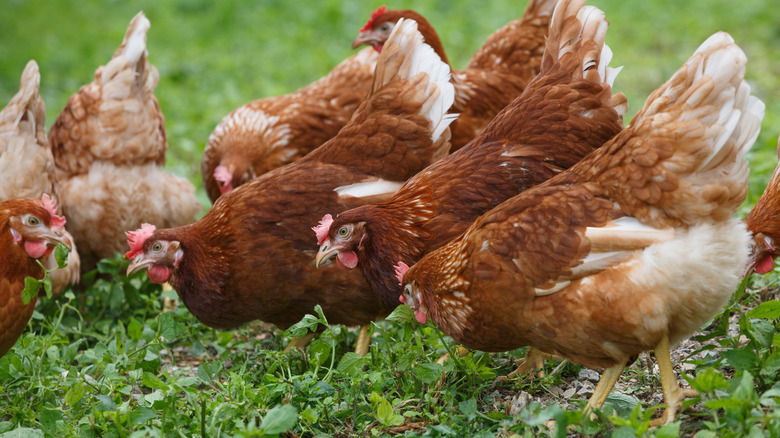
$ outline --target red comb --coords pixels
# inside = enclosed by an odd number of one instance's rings
[[[144,223],[137,231],[129,231],[125,233],[128,240],[128,244],[131,250],[126,253],[127,258],[132,260],[135,256],[141,252],[146,239],[152,235],[156,229],[155,225]]]
[[[57,216],[57,204],[56,200],[50,197],[46,194],[43,194],[41,199],[43,206],[49,213],[51,217],[51,223],[54,228],[62,230],[66,222],[65,216]]]
[[[405,274],[408,270],[409,268],[410,267],[403,262],[398,262],[398,264],[394,266],[396,278],[398,279],[399,283],[401,286],[403,282],[403,278]]]
[[[370,29],[375,19],[377,18],[386,12],[387,8],[386,6],[382,6],[377,9],[377,10],[373,12],[370,18],[364,27],[360,29],[360,33],[366,31]]]
[[[232,176],[228,170],[225,166],[217,166],[214,171],[213,175],[216,180],[222,183],[232,182]]]
[[[329,230],[333,220],[332,216],[330,214],[326,214],[322,219],[317,226],[311,228],[316,234],[318,241],[318,245],[322,245],[325,240],[327,239]]]

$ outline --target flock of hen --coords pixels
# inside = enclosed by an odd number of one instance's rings
[[[443,331],[465,346],[492,352],[533,346],[523,370],[533,370],[541,353],[554,354],[586,366],[607,369],[587,406],[599,408],[624,368],[643,351],[655,350],[667,408],[661,422],[671,421],[687,393],[678,386],[668,348],[690,334],[720,310],[745,274],[771,271],[779,231],[774,212],[758,205],[743,223],[733,215],[746,196],[748,172],[745,154],[758,135],[764,108],[744,80],[746,57],[725,32],[712,35],[666,83],[653,92],[629,126],[622,125],[627,98],[611,89],[619,69],[609,67],[611,52],[604,42],[608,24],[601,10],[574,0],[531,0],[523,17],[496,31],[462,71],[450,71],[442,45],[430,24],[413,10],[376,10],[353,44],[369,45],[318,81],[289,95],[253,101],[228,114],[209,137],[202,162],[203,179],[214,206],[194,224],[199,209],[192,184],[162,171],[167,146],[163,115],[153,94],[159,74],[147,61],[146,35],[150,22],[139,12],[111,61],[96,71],[94,81],[72,96],[46,136],[38,66],[31,60],[23,72],[20,90],[0,115],[0,356],[6,353],[23,331],[36,303],[22,304],[25,277],[41,277],[58,242],[72,248],[67,268],[53,272],[55,288],[61,290],[102,259],[125,249],[125,230],[130,244],[128,274],[145,269],[153,282],[170,284],[197,319],[215,328],[231,328],[256,318],[286,329],[320,304],[331,323],[363,326],[357,351],[367,353],[367,326],[405,302],[421,324],[431,317]],[[780,179],[777,171],[759,204],[777,196]]]

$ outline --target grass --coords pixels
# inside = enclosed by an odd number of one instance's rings
[[[754,278],[703,336],[717,352],[689,360],[691,385],[703,392],[697,412],[686,412],[671,427],[647,430],[652,405],[638,403],[641,392],[661,392],[656,374],[634,365],[627,374],[642,383],[637,393],[615,392],[601,417],[592,421],[576,409],[563,410],[558,403],[530,403],[512,410],[512,397],[522,391],[542,397],[577,377],[579,367],[567,364],[557,373],[529,382],[517,379],[493,387],[495,376],[508,374],[519,351],[500,354],[473,353],[440,366],[434,362],[452,343],[433,327],[413,325],[404,314],[375,326],[370,354],[362,359],[349,352],[356,335],[343,327],[331,326],[303,352],[281,353],[286,337],[256,322],[228,332],[203,327],[182,305],[164,313],[162,297],[176,297],[139,276],[124,278],[122,260],[106,260],[98,267],[104,277],[85,278],[86,291],[42,301],[27,331],[10,353],[0,359],[0,436],[290,436],[406,434],[410,436],[565,436],[567,426],[582,435],[733,436],[756,434],[780,436],[778,310],[771,300],[751,311],[776,288],[777,274]],[[168,168],[194,182],[205,205],[198,163],[208,135],[224,114],[252,99],[288,92],[319,78],[349,54],[351,41],[377,3],[327,0],[306,6],[281,1],[217,2],[175,0],[131,3],[88,0],[80,3],[6,0],[0,19],[0,101],[5,102],[16,92],[20,73],[28,59],[36,59],[41,67],[43,95],[50,125],[67,100],[113,54],[131,17],[142,8],[152,22],[148,43],[151,59],[162,77],[156,92],[165,115],[169,139]],[[768,104],[762,132],[749,157],[751,166],[750,191],[744,214],[760,195],[774,167],[780,112],[780,11],[767,2],[715,0],[640,2],[604,0],[590,2],[603,9],[612,23],[607,39],[614,52],[613,65],[625,65],[615,85],[628,96],[633,115],[647,95],[673,73],[706,37],[720,29],[730,32],[748,55],[747,76],[756,94]],[[462,67],[492,31],[523,11],[524,2],[500,0],[491,2],[439,1],[416,6],[437,28],[455,68]],[[304,320],[303,326],[325,323],[320,315]],[[390,7],[413,7],[413,1],[399,1]]]

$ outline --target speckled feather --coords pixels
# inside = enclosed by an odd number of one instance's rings
[[[201,167],[205,188],[212,202],[220,195],[219,184],[214,178],[214,169],[220,165],[225,166],[233,176],[233,186],[236,187],[259,175],[297,160],[333,137],[348,121],[369,92],[377,57],[376,51],[365,49],[342,62],[321,79],[301,89],[289,94],[255,100],[240,107],[224,117],[209,137],[203,156]]]
[[[27,254],[22,246],[14,243],[10,229],[9,217],[29,213],[39,217],[47,227],[51,225],[49,214],[39,200],[25,199],[12,199],[0,202],[0,252],[3,258],[0,268],[0,358],[12,347],[24,330],[33,312],[36,302],[36,297],[32,298],[31,302],[26,305],[22,303],[22,294],[26,277],[42,278],[43,274],[41,267]]]
[[[45,130],[45,105],[39,93],[40,77],[39,69],[35,61],[29,61],[25,68],[20,81],[20,90],[0,113],[0,202],[11,199],[40,199],[44,193],[57,198],[59,190],[56,184],[53,160]],[[80,258],[75,245],[69,255],[66,268],[52,272],[53,293],[59,294],[70,284],[78,283],[80,276]],[[50,255],[44,264],[50,269],[57,266],[54,255]],[[74,239],[67,233],[72,244]]]
[[[521,93],[526,86],[539,72],[549,22],[556,0],[530,0],[522,17],[509,23],[492,34],[472,58],[465,70],[453,71],[452,80],[456,90],[456,99],[451,111],[460,115],[452,125],[452,151],[458,150],[474,138],[493,119],[495,115]],[[448,62],[443,45],[433,26],[420,14],[412,10],[389,10],[372,20],[371,29],[375,29],[387,22],[395,22],[400,18],[410,18],[418,21],[425,41],[432,46],[444,61]]]
[[[256,318],[285,328],[312,312],[315,304],[320,304],[330,323],[351,325],[365,324],[387,313],[373,296],[359,271],[343,271],[334,263],[316,268],[314,262],[317,246],[311,227],[327,212],[336,213],[362,204],[388,198],[389,192],[366,197],[342,195],[335,189],[353,184],[385,178],[405,179],[429,164],[436,154],[448,146],[449,133],[446,129],[437,142],[432,141],[433,121],[422,116],[430,98],[453,93],[446,74],[429,83],[424,75],[412,73],[412,80],[394,75],[404,64],[397,57],[410,56],[410,48],[419,46],[412,34],[416,27],[410,26],[405,33],[398,32],[399,40],[403,38],[405,50],[388,49],[377,64],[377,76],[386,78],[388,83],[374,91],[348,124],[338,135],[298,161],[266,173],[220,197],[201,220],[189,226],[157,231],[143,243],[144,253],[148,255],[156,241],[178,241],[183,253],[179,266],[174,267],[172,254],[160,262],[171,268],[170,282],[190,311],[203,322],[213,327],[228,328]],[[442,119],[448,108],[443,105],[436,117]],[[440,61],[431,59],[432,66]]]
[[[780,201],[780,162],[775,169],[768,184],[760,198],[745,219],[746,226],[754,235],[753,245],[750,264],[748,269],[753,269],[755,264],[762,261],[766,257],[774,257],[780,253],[780,220],[776,203]],[[780,159],[780,140],[778,146],[778,156]],[[771,264],[763,269],[774,268]]]
[[[61,206],[68,219],[67,229],[73,234],[82,258],[82,271],[93,270],[99,260],[123,251],[125,246],[124,230],[137,228],[143,222],[169,227],[191,223],[202,208],[195,198],[194,186],[185,180],[162,171],[167,143],[163,116],[153,92],[159,80],[157,71],[147,60],[146,35],[151,23],[142,13],[138,13],[130,22],[123,41],[108,64],[97,69],[93,82],[84,86],[70,98],[49,132],[49,138],[55,161]]]
[[[572,165],[622,130],[622,116],[626,108],[626,99],[621,93],[613,95],[610,85],[593,68],[583,69],[583,64],[600,53],[603,35],[569,43],[572,37],[560,38],[579,30],[581,26],[575,16],[579,7],[572,7],[569,20],[559,20],[561,27],[553,31],[545,56],[548,60],[542,73],[467,146],[427,168],[411,179],[388,202],[358,208],[338,215],[330,229],[330,240],[336,242],[336,231],[345,224],[355,224],[368,233],[354,233],[347,244],[348,250],[355,250],[360,240],[362,249],[357,252],[360,268],[387,309],[396,308],[401,290],[394,278],[393,267],[399,261],[412,265],[424,254],[441,246],[465,230],[477,217],[515,194],[546,180]],[[571,45],[577,49],[559,57],[559,48]],[[581,6],[583,1],[573,3]]]
[[[743,78],[745,56],[727,35],[719,33],[707,40],[690,60],[669,81],[650,96],[644,108],[621,134],[568,170],[541,185],[521,193],[483,215],[458,238],[424,257],[403,278],[442,330],[469,347],[499,352],[528,345],[590,367],[611,367],[656,346],[665,335],[674,343],[691,334],[722,308],[739,283],[748,250],[748,235],[743,224],[731,217],[744,199],[747,180],[745,153],[757,136],[765,106],[751,94]],[[655,232],[657,238],[640,244],[628,238],[642,226]],[[661,196],[644,196],[645,191],[634,192],[631,187],[660,186]],[[716,200],[707,195],[714,184],[728,186]],[[596,249],[604,238],[594,231],[606,232],[612,249]],[[598,256],[613,257],[604,263],[593,263]]]

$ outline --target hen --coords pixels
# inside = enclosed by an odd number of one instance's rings
[[[530,0],[522,18],[514,20],[492,34],[470,61],[465,70],[453,71],[452,79],[456,92],[455,102],[451,111],[460,115],[452,125],[452,151],[457,150],[474,138],[502,109],[518,96],[539,71],[550,19],[557,0]],[[366,44],[379,51],[399,18],[410,18],[416,20],[426,42],[432,46],[443,60],[449,63],[439,37],[432,25],[420,14],[412,10],[388,10],[383,6],[373,13],[369,20],[353,43],[353,48]]]
[[[32,277],[40,279],[43,275],[43,269],[36,261],[49,256],[58,242],[70,246],[67,238],[63,235],[65,219],[56,215],[56,204],[45,194],[41,201],[30,199],[13,199],[0,202],[0,252],[4,260],[0,264],[0,358],[12,347],[23,331],[32,315],[36,300],[35,296],[26,306],[22,301],[22,292],[25,287],[25,277]]]
[[[780,163],[779,163],[761,197],[745,219],[747,227],[754,237],[750,255],[745,274],[749,274],[754,271],[760,274],[770,273],[774,268],[774,257],[780,254],[778,247],[780,240],[780,221],[777,216],[777,209],[774,205],[780,197]],[[780,139],[778,145],[778,157],[780,160]]]
[[[165,227],[178,226],[192,222],[201,209],[195,198],[193,185],[183,179],[162,171],[167,147],[164,119],[153,93],[159,78],[157,71],[147,60],[146,35],[151,23],[140,13],[131,21],[122,43],[109,63],[96,71],[94,81],[73,94],[49,131],[49,138],[53,154],[62,207],[68,219],[68,228],[78,245],[84,271],[93,269],[98,261],[125,249],[124,230],[137,227],[144,221]]]
[[[37,63],[30,60],[23,71],[20,83],[20,90],[0,113],[0,202],[12,199],[40,198],[44,194],[56,197],[53,161],[45,130],[45,105],[39,94],[40,75]],[[68,284],[78,283],[80,276],[80,257],[73,246],[66,268],[57,270],[52,273],[53,292],[57,294],[62,292]],[[57,266],[55,256],[49,255],[44,263],[50,270]],[[72,243],[72,237],[67,231],[63,231],[65,238]]]
[[[448,68],[423,41],[412,20],[398,26],[379,59],[374,77],[374,88],[347,125],[331,140],[296,162],[265,174],[220,197],[208,213],[195,224],[172,229],[156,230],[150,225],[128,235],[131,251],[126,254],[132,261],[127,274],[145,269],[154,282],[169,281],[190,311],[205,324],[217,328],[229,328],[257,318],[284,329],[297,322],[319,303],[331,323],[361,326],[387,313],[371,294],[360,272],[342,270],[333,264],[316,270],[313,261],[317,248],[311,238],[311,224],[328,211],[339,211],[389,196],[409,177],[448,152],[450,115],[445,115],[454,98]]]
[[[607,67],[612,53],[603,42],[608,25],[601,12],[593,7],[581,7],[585,0],[561,1],[555,12],[539,76],[467,146],[429,167],[410,180],[388,201],[343,212],[329,224],[327,239],[323,239],[316,261],[320,264],[334,257],[353,259],[371,285],[373,291],[388,311],[398,306],[401,289],[394,275],[393,265],[399,261],[412,265],[426,253],[443,245],[461,233],[479,216],[517,193],[542,182],[574,164],[622,130],[622,115],[628,106],[622,93],[613,95],[611,85],[617,72]]]
[[[758,135],[764,108],[743,78],[746,58],[727,33],[717,33],[703,43],[685,65],[649,97],[644,107],[622,133],[568,171],[535,188],[523,192],[483,215],[457,239],[424,257],[403,275],[403,300],[414,309],[418,321],[430,316],[448,335],[470,347],[490,351],[502,351],[528,345],[590,367],[607,367],[587,406],[599,409],[625,366],[643,351],[655,350],[667,409],[661,421],[672,421],[684,397],[692,394],[678,387],[670,358],[669,347],[698,329],[723,307],[739,284],[748,254],[749,237],[744,225],[732,216],[746,196],[749,167],[743,157]]]
[[[223,118],[209,137],[201,164],[202,174],[207,194],[213,202],[221,195],[262,174],[297,160],[336,135],[347,122],[369,91],[377,57],[374,51],[366,49],[342,62],[323,78],[290,94],[256,100],[238,108]]]

